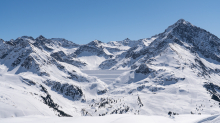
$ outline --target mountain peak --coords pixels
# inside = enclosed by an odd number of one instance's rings
[[[102,43],[102,42],[98,40],[94,40],[93,42],[98,43]]]
[[[46,38],[44,36],[40,35],[40,36],[35,39],[37,40],[45,40]]]
[[[102,43],[102,42],[98,40],[93,40],[95,41],[91,41],[88,45],[97,45],[101,43]]]
[[[122,41],[131,41],[129,40],[131,39],[127,38]]]
[[[169,33],[170,32],[175,28],[179,26],[193,26],[190,22],[186,21],[183,19],[179,19],[177,22],[170,26],[165,30],[165,33]]]
[[[184,19],[180,19],[175,23],[185,23],[186,21]]]
[[[23,36],[20,38],[25,39],[29,39],[34,40],[34,38],[30,36]]]
[[[4,40],[0,38],[0,43],[1,45],[4,41]]]
[[[174,24],[173,24],[175,27],[181,24],[183,24],[189,26],[194,26],[189,22],[184,20],[184,19],[180,19]]]

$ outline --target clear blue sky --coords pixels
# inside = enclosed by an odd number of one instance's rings
[[[143,38],[147,38],[162,32],[170,25],[174,23],[179,19],[182,18],[190,22],[194,25],[198,26],[220,37],[220,0],[0,0],[0,38],[6,40],[15,39],[24,35],[31,36],[35,38],[41,35],[45,36],[47,38],[64,38],[79,44],[84,44],[96,39],[106,42],[110,41],[121,40],[128,38],[135,40]]]

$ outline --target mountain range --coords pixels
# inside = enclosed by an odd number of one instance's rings
[[[170,111],[173,115],[186,114],[219,114],[220,102],[220,62],[220,39],[211,33],[184,20],[180,19],[161,33],[148,38],[136,40],[131,40],[127,38],[122,41],[111,41],[107,43],[95,40],[83,45],[77,44],[62,38],[54,38],[48,39],[41,35],[35,39],[29,36],[23,36],[14,40],[6,41],[0,39],[0,118],[34,115],[59,116],[102,116],[114,114],[157,115],[167,115]],[[109,76],[110,72],[112,77],[108,81],[102,77]]]

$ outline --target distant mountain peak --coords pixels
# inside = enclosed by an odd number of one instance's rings
[[[190,27],[193,26],[190,22],[186,21],[183,19],[179,19],[177,22],[170,26],[165,30],[165,34],[166,33],[172,32],[173,29],[180,26],[186,26]]]
[[[129,40],[131,39],[127,38],[122,41],[131,41]]]
[[[99,43],[103,43],[102,42],[98,40],[94,40],[93,42]]]
[[[95,41],[91,41],[91,42],[87,44],[90,45],[97,45],[101,43],[102,43],[102,42],[98,40],[93,40]]]
[[[185,23],[186,21],[184,19],[180,19],[175,23]]]
[[[45,40],[46,38],[44,36],[40,35],[40,36],[35,39],[37,40]]]
[[[34,38],[30,36],[23,36],[20,38],[25,39],[29,39],[34,40]]]
[[[170,25],[174,28],[180,25],[193,26],[190,22],[186,21],[183,19],[179,19],[177,22],[172,25]]]
[[[4,42],[4,40],[0,38],[0,42]]]

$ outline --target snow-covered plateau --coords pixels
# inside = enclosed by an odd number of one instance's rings
[[[161,33],[150,38],[135,40],[126,39],[122,41],[111,41],[106,43],[96,40],[84,45],[79,45],[65,39],[57,38],[47,39],[41,35],[35,39],[25,35],[14,40],[6,41],[0,39],[0,122],[3,123],[13,122],[17,123],[34,122],[61,122],[65,123],[72,122],[108,123],[113,122],[148,122],[157,123],[166,122],[170,123],[174,122],[181,123],[216,123],[220,123],[220,61],[220,39],[209,32],[194,25],[182,19],[180,19]]]

